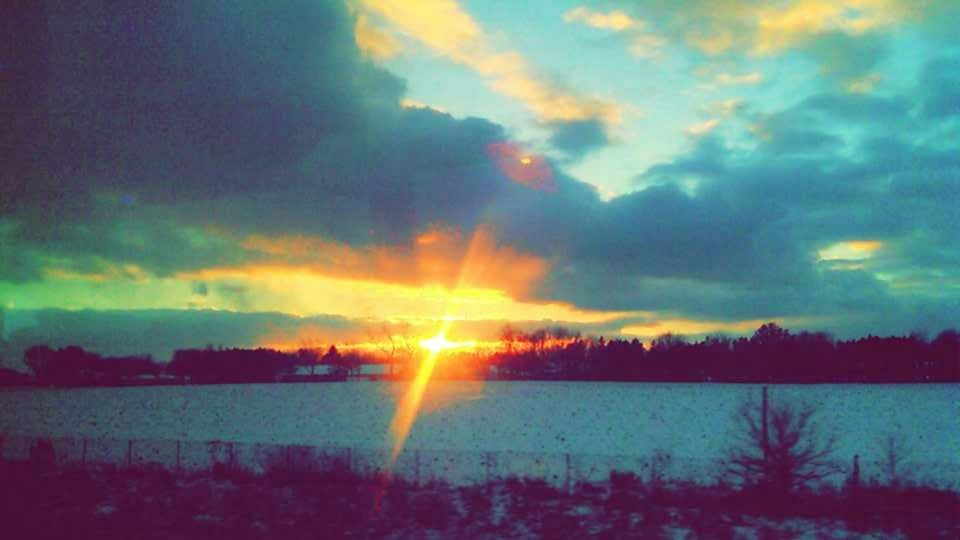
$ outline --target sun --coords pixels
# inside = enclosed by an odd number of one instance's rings
[[[419,343],[420,346],[428,351],[433,355],[437,355],[443,351],[457,347],[458,343],[450,341],[446,339],[445,332],[442,331],[431,338],[422,340]]]

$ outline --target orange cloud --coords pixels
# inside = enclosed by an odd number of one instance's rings
[[[468,67],[487,79],[489,84],[495,91],[519,101],[543,121],[549,122],[599,119],[607,124],[617,124],[621,117],[620,107],[613,103],[577,95],[550,84],[534,75],[534,71],[520,54],[512,51],[499,52],[490,44],[495,40],[454,0],[361,0],[360,5],[369,13],[374,14],[387,21],[399,31],[419,41],[442,56]]]
[[[448,113],[444,108],[425,104],[425,103],[409,98],[403,98],[401,101],[401,107],[408,109],[431,109],[443,113]]]
[[[769,54],[778,52],[816,35],[831,31],[838,31],[853,35],[859,35],[871,30],[886,27],[897,23],[910,15],[911,8],[908,3],[891,0],[802,0],[791,4],[766,6],[757,11],[757,32],[753,50],[756,54]]]
[[[590,323],[607,321],[620,317],[622,313],[581,310],[564,303],[542,303],[519,301],[499,288],[449,287],[435,284],[415,285],[385,282],[381,280],[334,277],[317,273],[307,268],[275,265],[216,268],[178,274],[177,279],[183,281],[205,281],[214,292],[219,285],[242,289],[244,296],[243,311],[275,311],[299,315],[328,314],[374,321],[431,320],[551,320]],[[490,279],[489,267],[475,264],[472,270],[466,272],[465,281]],[[219,298],[211,291],[211,309],[239,309],[227,298]],[[492,273],[508,274],[510,267]]]
[[[385,60],[396,56],[401,50],[400,43],[388,32],[373,25],[368,16],[360,13],[357,18],[354,30],[354,36],[357,46],[361,52],[378,60]]]
[[[647,24],[643,20],[637,19],[622,11],[616,10],[605,12],[593,11],[586,7],[581,6],[570,10],[564,14],[563,20],[567,23],[579,23],[595,29],[611,31],[622,34],[631,34],[629,51],[636,56],[644,58],[655,58],[660,56],[662,48],[666,45],[666,40],[659,36],[643,32]]]
[[[846,92],[853,94],[870,94],[878,84],[882,82],[883,78],[880,74],[874,73],[870,73],[861,77],[849,80],[844,83],[843,88]]]
[[[579,22],[584,24],[593,28],[611,30],[617,32],[637,28],[644,26],[643,21],[638,20],[621,11],[611,11],[607,13],[596,12],[582,6],[580,6],[565,13],[563,18],[566,23]]]
[[[873,240],[854,240],[834,243],[818,251],[818,257],[820,261],[842,260],[851,261],[868,259],[872,257],[877,250],[881,249],[884,245],[883,241]]]
[[[307,236],[286,236],[270,237],[254,234],[242,242],[243,248],[261,255],[262,261],[254,265],[217,271],[252,271],[304,272],[328,278],[356,280],[389,284],[503,291],[506,296],[525,298],[550,269],[545,259],[498,243],[491,229],[482,226],[466,239],[458,229],[435,225],[416,234],[409,245],[356,247]]]
[[[761,319],[734,321],[719,321],[684,319],[662,319],[645,323],[629,325],[622,328],[621,333],[626,335],[647,338],[652,338],[669,333],[676,335],[696,335],[726,333],[741,334],[751,333],[763,324],[770,322],[776,322],[784,326],[805,322],[802,319]]]
[[[698,137],[709,134],[711,132],[719,125],[720,121],[718,118],[713,118],[691,125],[686,128],[686,135],[693,137]]]
[[[664,26],[677,35],[687,45],[709,55],[720,55],[735,51],[745,51],[750,54],[762,56],[779,54],[803,45],[828,33],[838,32],[854,37],[880,31],[923,18],[944,3],[927,0],[794,0],[773,2],[753,0],[685,0],[680,8],[672,3],[646,3],[639,8],[666,19]]]

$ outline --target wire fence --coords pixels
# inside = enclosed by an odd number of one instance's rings
[[[516,478],[540,479],[555,487],[570,490],[583,483],[599,484],[608,481],[612,472],[630,472],[647,482],[689,482],[708,485],[719,480],[726,466],[720,459],[678,458],[665,451],[649,456],[532,452],[405,449],[390,467],[390,450],[380,449],[222,441],[200,441],[50,437],[0,435],[0,459],[7,461],[35,460],[38,444],[45,448],[57,466],[66,466],[130,468],[156,466],[178,473],[213,471],[219,467],[261,474],[274,470],[314,473],[345,471],[362,476],[390,475],[420,485],[436,481],[457,485],[474,485]],[[960,462],[900,463],[901,476],[912,483],[950,489],[960,489]],[[861,478],[865,481],[887,482],[889,476],[886,463],[860,459]],[[851,475],[852,460],[848,463],[837,461],[833,467],[834,473],[826,482],[838,486]]]

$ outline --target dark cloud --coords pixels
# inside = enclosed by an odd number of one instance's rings
[[[28,74],[13,78],[6,92],[14,96],[9,113],[24,128],[34,119],[30,139],[9,149],[25,156],[32,182],[16,185],[17,179],[4,178],[4,186],[15,185],[7,204],[35,201],[40,194],[46,206],[68,203],[82,205],[86,194],[69,189],[77,184],[134,193],[146,200],[172,201],[267,189],[299,180],[289,167],[311,152],[321,138],[342,131],[396,102],[403,84],[359,59],[341,5],[329,2],[300,1],[265,4],[246,2],[236,4],[131,2],[120,6],[105,2],[45,3],[16,11],[27,23],[15,31],[10,53]],[[45,181],[44,193],[34,193],[38,177]]]
[[[610,143],[610,139],[602,122],[597,119],[559,123],[552,125],[553,133],[550,138],[550,142],[554,147],[562,152],[571,159],[576,160],[581,158],[593,150],[603,147]]]
[[[901,97],[885,97],[866,94],[834,93],[816,94],[804,100],[797,108],[803,110],[820,112],[838,119],[867,123],[887,124],[904,120],[910,112],[909,102]]]
[[[960,58],[952,57],[938,59],[927,64],[923,71],[921,83],[926,93],[922,108],[925,117],[932,120],[937,120],[960,115]]]
[[[960,165],[955,150],[943,145],[936,135],[951,124],[920,120],[925,111],[907,105],[918,102],[914,93],[884,97],[827,93],[808,98],[782,111],[752,118],[760,125],[753,148],[729,145],[716,134],[701,139],[686,153],[649,169],[637,179],[642,190],[615,199],[598,209],[582,234],[573,238],[571,256],[553,272],[543,289],[581,306],[599,309],[653,310],[663,314],[723,320],[752,319],[768,317],[809,317],[811,327],[825,327],[842,333],[878,331],[901,332],[919,327],[931,331],[956,319],[960,277],[955,239],[960,236],[960,215],[955,211]],[[884,242],[880,252],[842,268],[818,258],[818,251],[838,242],[868,239]],[[916,92],[929,94],[931,70],[938,72],[941,61],[928,66]],[[930,303],[931,295],[939,295],[943,301]]]
[[[806,129],[800,121],[792,120],[786,125],[776,121],[765,123],[763,127],[766,137],[763,143],[764,150],[774,155],[817,153],[843,143],[837,136],[813,129]]]
[[[310,0],[230,4],[202,2],[163,4],[138,0],[118,6],[104,2],[19,2],[3,10],[9,29],[0,59],[0,113],[9,120],[0,134],[0,278],[28,282],[54,267],[82,274],[122,275],[131,264],[162,277],[186,270],[263,261],[264,255],[243,247],[243,239],[252,234],[313,236],[357,246],[410,244],[415,233],[438,224],[469,232],[481,224],[490,225],[500,243],[541,256],[552,268],[535,296],[600,309],[643,310],[723,319],[891,313],[869,324],[899,324],[928,307],[917,298],[937,291],[899,292],[908,275],[955,275],[955,239],[960,236],[956,205],[960,160],[945,135],[956,134],[956,59],[944,58],[926,66],[915,91],[883,96],[826,93],[805,99],[784,110],[743,116],[758,127],[756,138],[732,141],[713,134],[700,138],[690,150],[639,175],[640,190],[603,202],[594,189],[553,167],[551,190],[538,190],[509,179],[488,157],[487,148],[508,138],[504,128],[482,119],[456,119],[433,110],[399,108],[404,82],[358,55],[349,14],[341,3]],[[836,34],[808,47],[832,77],[842,81],[868,74],[887,51],[884,42]],[[879,239],[888,247],[862,268],[838,270],[817,261],[817,251],[841,240]],[[551,143],[572,160],[609,142],[601,124],[589,121],[555,125]],[[956,304],[950,296],[930,309],[925,321],[941,321]],[[244,291],[210,287],[209,292],[243,303]]]
[[[776,247],[766,245],[762,230],[777,216],[768,212],[750,212],[730,205],[722,199],[713,200],[686,195],[674,183],[652,187],[611,201],[595,218],[588,229],[592,233],[578,238],[575,254],[578,258],[605,261],[613,271],[659,277],[702,277],[712,279],[738,279],[744,266],[758,270],[765,271],[759,260]],[[756,242],[744,241],[753,238]]]
[[[15,364],[27,347],[40,343],[56,346],[77,345],[107,355],[152,354],[156,360],[167,361],[176,348],[219,346],[253,347],[268,344],[291,344],[295,346],[319,346],[333,342],[341,343],[363,339],[366,334],[362,322],[335,316],[323,315],[302,318],[279,313],[248,313],[202,310],[87,310],[71,311],[51,309],[47,310],[13,310],[6,312],[8,349],[10,354],[6,361],[7,365]]]
[[[7,279],[24,280],[36,277],[49,259],[69,260],[74,267],[132,261],[159,275],[216,264],[236,264],[246,255],[236,244],[243,234],[316,234],[351,243],[396,243],[409,240],[412,232],[438,221],[473,228],[487,202],[514,188],[486,159],[483,148],[506,137],[500,127],[479,119],[457,120],[434,111],[400,109],[403,82],[358,56],[347,11],[340,2],[303,1],[214,5],[206,2],[105,4],[19,3],[9,9],[17,23],[4,73],[2,112],[12,120],[0,155],[4,243],[18,254],[0,267]]]

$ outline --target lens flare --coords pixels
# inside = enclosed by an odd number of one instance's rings
[[[449,350],[475,348],[478,344],[476,340],[460,341],[452,341],[447,339],[445,331],[443,331],[428,339],[421,340],[419,343],[420,347],[428,351],[433,354],[438,354]]]
[[[533,189],[551,192],[556,190],[551,166],[545,158],[524,152],[517,144],[507,142],[489,143],[486,148],[488,155],[500,171],[506,176],[512,180]]]
[[[390,427],[390,433],[393,443],[386,474],[390,476],[399,456],[402,452],[412,427],[415,423],[428,382],[433,374],[439,357],[446,351],[454,349],[477,347],[477,341],[454,341],[446,338],[453,320],[459,315],[455,307],[448,305],[447,312],[437,333],[433,337],[420,341],[420,346],[426,353],[420,364],[416,375],[400,401]],[[457,289],[476,278],[478,273],[486,272],[490,262],[479,256],[485,252],[484,246],[494,243],[489,230],[480,226],[473,234],[468,248],[461,263],[456,288]]]
[[[436,336],[430,339],[421,341],[420,344],[427,352],[420,364],[417,374],[398,406],[397,411],[391,423],[390,430],[391,436],[394,442],[390,457],[390,469],[391,471],[402,451],[410,431],[416,419],[425,390],[433,372],[439,355],[447,348],[448,341],[445,336],[450,324],[447,320],[443,322],[442,328]]]
[[[419,344],[423,348],[427,350],[432,354],[438,354],[444,350],[455,347],[455,344],[446,339],[444,333],[441,333],[429,339],[421,340]]]

